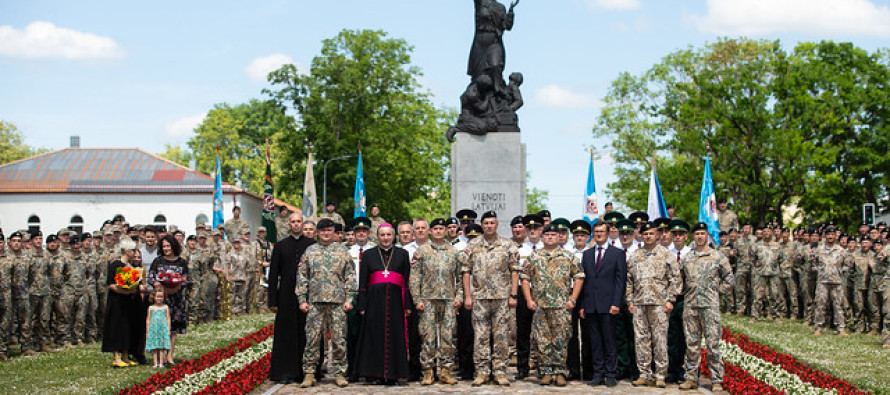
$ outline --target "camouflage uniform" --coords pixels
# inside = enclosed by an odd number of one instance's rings
[[[63,267],[63,272],[64,284],[61,295],[67,311],[67,315],[62,317],[56,317],[60,322],[62,328],[62,332],[60,338],[63,342],[74,343],[84,340],[85,334],[85,326],[87,303],[84,293],[89,285],[86,280],[88,267],[87,264],[88,259],[85,254],[80,253],[69,257],[66,261]]]
[[[225,241],[231,242],[235,238],[240,237],[240,232],[243,227],[249,225],[241,218],[237,219],[233,218],[224,223],[225,233]]]
[[[288,237],[290,229],[289,226],[289,219],[286,217],[281,217],[279,214],[275,219],[276,234],[277,238],[276,242],[284,239]]]
[[[509,356],[510,310],[508,299],[511,289],[512,273],[520,271],[518,247],[511,240],[498,235],[491,243],[483,237],[474,238],[458,256],[461,274],[470,274],[473,305],[472,316],[474,335],[474,362],[477,376],[505,375]]]
[[[883,310],[884,314],[883,323],[882,340],[883,344],[890,344],[890,243],[884,247],[882,252],[884,256],[879,263],[879,267],[883,273],[883,276],[878,283],[883,295]]]
[[[218,266],[218,260],[213,248],[208,243],[203,246],[197,246],[200,253],[200,259],[204,268],[202,271],[203,276],[200,280],[200,286],[198,308],[199,322],[207,322],[216,319],[218,311],[217,301],[219,290],[219,275],[212,269]]]
[[[724,372],[719,343],[722,335],[719,308],[719,295],[731,291],[734,278],[729,261],[720,251],[709,249],[703,252],[691,251],[682,260],[682,268],[685,280],[684,291],[685,306],[683,316],[686,344],[686,367],[685,380],[690,381],[697,381],[701,360],[701,345],[703,336],[707,347],[708,365],[713,383],[722,383]]]
[[[30,289],[30,254],[23,250],[18,255],[11,250],[7,255],[6,259],[12,266],[12,299],[14,314],[13,334],[15,338],[14,341],[20,343],[23,351],[31,350],[31,316]]]
[[[99,339],[98,315],[97,317],[98,304],[96,291],[97,281],[103,273],[98,273],[99,267],[99,255],[96,251],[92,251],[86,255],[84,263],[85,267],[85,286],[83,298],[84,298],[84,319],[85,333],[84,340],[87,342],[92,342]],[[99,281],[105,285],[104,277]]]
[[[777,277],[778,263],[781,254],[778,243],[773,241],[767,242],[761,241],[755,245],[752,251],[752,257],[753,263],[752,272],[754,281],[754,292],[751,316],[755,318],[760,318],[762,313],[773,318],[777,318],[783,313],[784,297],[779,294]]]
[[[11,343],[12,321],[13,312],[12,307],[12,284],[13,262],[5,256],[0,259],[0,354],[8,354],[8,344]]]
[[[739,315],[745,314],[749,307],[748,294],[751,284],[751,240],[745,236],[741,236],[736,242],[736,256],[735,287],[735,312]]]
[[[871,251],[863,253],[860,249],[854,252],[847,255],[845,265],[851,269],[848,276],[852,283],[853,287],[853,296],[851,301],[852,315],[850,326],[852,331],[866,331],[869,323],[868,311],[866,306],[866,302],[868,298],[868,281],[871,276],[871,270],[876,260],[875,254]]]
[[[424,311],[420,313],[419,330],[422,340],[420,359],[421,368],[425,370],[435,368],[437,359],[442,369],[450,371],[454,365],[454,350],[453,333],[455,329],[456,314],[453,305],[453,301],[463,302],[463,289],[459,285],[459,267],[457,261],[457,252],[448,242],[440,245],[430,242],[419,247],[414,255],[414,263],[409,281],[410,290],[415,303],[420,302],[424,303]],[[437,334],[440,341],[437,347]]]
[[[816,271],[813,253],[816,247],[809,243],[802,243],[801,248],[802,257],[801,274],[801,292],[804,296],[805,303],[804,305],[805,313],[805,318],[811,325],[815,320],[815,291],[817,282]]]
[[[264,309],[267,304],[267,291],[264,285],[264,269],[263,262],[271,262],[271,256],[272,246],[268,241],[262,240],[257,240],[252,243],[253,251],[255,258],[254,263],[249,274],[251,279],[249,283],[250,304],[251,312],[255,312],[260,309]]]
[[[214,268],[223,270],[219,272],[214,271],[218,280],[218,287],[217,298],[214,302],[216,307],[216,311],[220,320],[228,320],[231,314],[230,291],[230,283],[226,278],[227,266],[224,259],[228,251],[227,241],[222,240],[218,243],[214,244],[212,248],[214,260]]]
[[[65,286],[64,275],[64,271],[70,260],[69,256],[59,248],[55,253],[47,251],[49,262],[49,277],[51,313],[49,327],[51,331],[50,340],[55,343],[60,344],[65,341],[64,334],[73,301],[69,296],[63,294],[63,287]]]
[[[779,269],[778,276],[778,293],[789,303],[784,303],[779,307],[785,311],[787,316],[794,318],[800,318],[799,313],[799,299],[797,283],[795,281],[794,271],[798,261],[798,257],[795,244],[791,241],[784,243],[779,243],[779,260],[778,265]]]
[[[356,275],[352,260],[345,249],[336,244],[324,245],[317,243],[307,248],[301,259],[295,292],[299,303],[309,303],[306,321],[313,324],[307,326],[307,341],[303,357],[303,369],[305,376],[314,375],[319,358],[320,345],[325,329],[329,329],[331,348],[331,372],[337,378],[345,375],[347,365],[346,352],[346,317],[342,307],[344,303],[351,300],[357,294]]]
[[[881,320],[880,307],[886,303],[888,294],[885,290],[887,285],[885,278],[887,271],[887,267],[890,260],[885,256],[881,256],[879,260],[877,257],[872,261],[871,274],[869,282],[868,300],[867,303],[870,320],[870,330],[876,331],[880,328]],[[884,307],[883,311],[886,318],[890,315],[890,309]],[[890,251],[886,247],[883,251],[885,255]],[[888,326],[885,322],[884,326],[885,332]]]
[[[51,311],[52,306],[50,296],[50,261],[48,253],[44,249],[36,250],[31,249],[31,255],[28,282],[30,285],[29,294],[30,298],[31,320],[31,331],[30,335],[31,339],[30,343],[36,347],[43,346],[47,346],[50,342],[50,334],[49,327]]]
[[[568,375],[566,364],[568,341],[571,334],[571,311],[565,308],[571,294],[575,280],[584,279],[586,275],[580,265],[580,260],[571,252],[562,248],[557,248],[550,253],[545,249],[536,250],[531,256],[521,272],[521,280],[529,282],[538,309],[534,312],[532,334],[536,341],[539,359],[539,373],[543,375]]]
[[[247,248],[242,247],[240,250],[234,248],[225,255],[224,262],[228,275],[228,280],[230,284],[231,306],[231,314],[242,314],[247,312],[247,291],[248,269],[251,265],[252,259],[250,252]]]
[[[667,372],[668,364],[667,344],[668,316],[664,309],[667,302],[673,302],[682,289],[681,275],[674,255],[666,248],[657,244],[652,250],[640,248],[631,253],[628,262],[626,297],[628,304],[634,308],[633,317],[637,363],[641,378],[649,380],[664,380]],[[654,358],[655,364],[654,376],[651,365]]]
[[[727,232],[732,228],[736,229],[740,228],[737,214],[728,209],[724,211],[718,211],[718,218],[719,230]]]
[[[720,309],[721,313],[726,313],[733,312],[735,307],[735,294],[732,285],[729,290],[720,293]],[[728,259],[730,266],[733,270],[734,274],[737,262],[737,252],[734,243],[725,243],[717,247],[717,250],[724,255]]]
[[[334,222],[345,226],[345,222],[340,214],[336,212],[330,213],[324,212],[318,216],[318,219],[329,219]]]
[[[844,298],[842,285],[849,268],[846,264],[846,251],[836,243],[831,247],[823,245],[812,251],[812,258],[818,274],[818,281],[816,295],[815,328],[820,331],[825,325],[825,314],[830,301],[832,304],[834,315],[834,322],[839,331],[845,330],[846,325],[845,321],[843,305]]]

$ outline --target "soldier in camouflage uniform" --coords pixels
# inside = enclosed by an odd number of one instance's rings
[[[30,267],[28,281],[30,287],[29,291],[31,312],[31,326],[30,343],[41,351],[51,351],[50,345],[50,331],[49,326],[52,306],[50,296],[50,262],[48,254],[42,245],[43,237],[38,233],[31,236]]]
[[[357,292],[356,274],[351,257],[345,248],[333,242],[333,221],[323,218],[317,225],[317,230],[320,241],[306,249],[299,264],[299,274],[295,291],[299,302],[299,309],[307,314],[306,321],[314,324],[307,326],[307,341],[303,357],[304,380],[300,387],[307,388],[316,385],[315,372],[319,357],[320,346],[325,329],[329,329],[331,349],[331,369],[337,386],[344,387],[349,383],[344,377],[346,370],[346,312],[352,310],[351,300]]]
[[[868,310],[866,304],[868,298],[869,280],[871,277],[871,270],[874,266],[876,261],[876,256],[871,247],[872,243],[868,237],[864,237],[860,242],[860,248],[847,255],[845,265],[851,269],[848,273],[848,277],[852,284],[852,299],[849,304],[852,309],[850,327],[852,332],[867,332],[869,323]]]
[[[797,283],[795,281],[794,271],[799,261],[796,244],[790,238],[790,230],[782,227],[779,245],[778,280],[778,293],[788,302],[779,306],[786,312],[785,316],[796,319],[800,318],[798,305],[799,299]]]
[[[100,329],[100,333],[104,332],[104,320],[107,302],[108,286],[107,288],[106,279],[109,263],[120,257],[120,251],[112,227],[108,227],[103,232],[103,241],[102,250],[98,264],[98,278],[96,286],[96,291],[98,307],[96,314],[98,319],[97,323]]]
[[[886,255],[890,251],[889,244],[875,254],[875,258],[872,262],[873,265],[870,271],[869,287],[867,305],[869,310],[870,324],[870,334],[877,334],[881,323],[881,306],[884,305],[883,311],[885,317],[890,317],[890,310],[886,306],[887,298],[888,294],[885,292],[886,284],[885,278],[890,260]],[[885,320],[884,331],[886,332],[888,326]]]
[[[811,258],[818,274],[818,282],[816,292],[815,325],[815,335],[820,335],[825,325],[825,316],[828,304],[832,303],[834,314],[834,322],[841,336],[847,336],[843,305],[844,298],[842,285],[848,271],[846,256],[846,251],[836,243],[837,239],[837,229],[833,226],[827,226],[824,232],[824,244],[811,252]]]
[[[200,256],[200,251],[197,247],[197,237],[193,235],[186,237],[181,256],[188,262],[189,280],[184,286],[183,293],[189,313],[189,324],[194,324],[199,322],[198,306],[200,299],[199,293],[200,291],[200,281],[203,277]]]
[[[69,237],[69,249],[71,256],[66,261],[63,268],[63,276],[64,280],[61,299],[64,300],[68,314],[62,317],[57,317],[61,322],[62,332],[60,337],[63,345],[67,347],[73,344],[82,345],[84,340],[87,303],[84,293],[89,285],[87,282],[88,258],[81,250],[83,242],[79,235]]]
[[[445,219],[437,218],[431,222],[431,242],[424,244],[418,248],[414,255],[415,262],[412,268],[412,274],[409,279],[411,294],[416,303],[415,311],[419,313],[419,330],[422,340],[420,362],[423,373],[422,385],[433,385],[434,371],[437,359],[440,366],[438,370],[440,383],[452,385],[458,382],[450,375],[454,365],[454,347],[453,336],[456,320],[456,309],[460,307],[463,297],[462,288],[458,287],[459,271],[456,249],[445,240],[447,229]],[[440,341],[437,346],[437,336]]]
[[[220,320],[228,320],[231,314],[230,297],[230,283],[228,280],[227,266],[224,261],[226,255],[230,246],[226,241],[222,239],[222,233],[218,230],[214,230],[211,234],[213,238],[213,243],[210,250],[214,261],[213,270],[216,274],[218,287],[217,296],[216,300],[214,301],[217,314]]]
[[[784,310],[784,297],[778,292],[778,281],[777,277],[778,263],[781,258],[781,254],[778,243],[772,240],[773,230],[766,226],[762,231],[762,240],[753,247],[751,256],[753,263],[752,271],[754,282],[754,299],[751,312],[752,320],[756,320],[763,315],[778,320]]]
[[[94,247],[94,238],[89,233],[85,233],[81,235],[82,245],[82,249],[85,256],[83,264],[85,265],[85,286],[83,298],[84,310],[84,342],[89,343],[96,341],[99,337],[97,318],[96,314],[98,307],[96,291],[97,281],[99,279],[98,268],[98,254]]]
[[[232,210],[233,217],[224,223],[225,235],[227,241],[230,242],[240,237],[240,232],[243,226],[248,224],[240,217],[241,213],[241,208],[238,206],[234,206]]]
[[[243,240],[239,237],[232,240],[232,250],[227,253],[223,259],[227,272],[226,280],[230,283],[231,305],[231,313],[236,316],[241,315],[247,312],[247,289],[248,271],[252,261],[252,257],[248,249],[243,246]]]
[[[279,209],[279,215],[275,219],[276,235],[277,239],[276,242],[280,241],[286,238],[290,235],[289,223],[289,219],[290,213],[286,206],[281,206]]]
[[[51,315],[48,328],[50,328],[50,342],[58,345],[67,346],[64,336],[67,321],[70,311],[70,306],[73,301],[70,296],[63,295],[63,289],[65,285],[64,276],[64,271],[70,260],[69,255],[61,250],[61,243],[56,235],[48,235],[46,243],[46,252],[49,263],[49,279]]]
[[[205,231],[197,234],[198,244],[197,248],[199,252],[197,259],[201,262],[202,270],[202,276],[199,281],[200,290],[198,295],[199,301],[197,305],[198,309],[196,313],[200,322],[207,322],[216,318],[217,312],[217,300],[219,284],[219,279],[215,270],[218,268],[217,261],[213,247],[208,243],[209,233]]]
[[[12,252],[8,253],[4,252],[4,256],[0,260],[0,361],[7,360],[9,351],[8,347],[11,342],[13,325],[12,326],[13,316],[12,289],[12,277],[14,270],[14,262],[7,256],[13,256]],[[20,235],[17,240],[20,244]],[[12,242],[12,237],[10,237],[10,245]]]
[[[458,256],[464,290],[464,308],[472,311],[472,321],[474,333],[474,362],[476,369],[476,377],[473,382],[472,386],[480,386],[488,382],[490,374],[494,374],[497,385],[510,386],[506,374],[509,351],[510,315],[509,310],[515,308],[517,304],[519,257],[518,247],[511,240],[497,234],[498,221],[495,211],[488,211],[482,215],[483,236],[472,240]]]
[[[636,249],[628,258],[628,264],[626,296],[629,311],[633,314],[637,361],[640,377],[632,383],[636,386],[647,385],[664,388],[668,365],[667,342],[668,316],[673,309],[673,302],[682,290],[682,283],[675,256],[666,248],[658,244],[658,231],[654,224],[647,222],[640,229],[643,239],[643,248]],[[655,371],[651,370],[653,358],[655,362]]]
[[[558,225],[552,223],[544,227],[544,248],[533,252],[520,274],[527,307],[534,312],[532,335],[536,340],[539,358],[539,373],[543,375],[540,384],[549,385],[555,379],[556,386],[565,386],[568,372],[566,365],[567,347],[571,331],[571,314],[582,288],[585,274],[580,265],[580,261],[571,251],[559,247],[558,238]]]
[[[720,252],[709,247],[708,225],[700,222],[692,227],[695,249],[682,258],[682,268],[685,281],[684,287],[685,303],[683,316],[686,344],[686,367],[685,380],[679,389],[696,389],[701,359],[701,345],[703,336],[706,343],[709,369],[714,392],[722,391],[722,384],[724,372],[719,343],[722,333],[719,308],[719,295],[730,291],[734,280],[729,260]]]
[[[716,249],[725,256],[729,260],[730,266],[735,273],[736,261],[736,252],[735,245],[737,237],[730,236],[730,233],[724,232],[720,232],[719,237],[721,243]],[[732,287],[726,292],[720,292],[720,309],[721,313],[729,313],[735,310],[735,296]],[[733,233],[737,236],[737,232],[733,229]]]
[[[267,312],[267,291],[264,285],[265,271],[270,265],[271,258],[272,246],[270,242],[266,240],[267,234],[267,229],[261,225],[256,232],[256,239],[251,245],[255,256],[254,263],[250,274],[251,278],[251,284],[249,288],[251,289],[251,312]]]
[[[30,254],[25,250],[24,245],[25,234],[18,232],[11,234],[9,240],[9,249],[6,259],[12,266],[12,304],[14,311],[14,322],[12,332],[14,339],[13,343],[19,343],[24,354],[31,355],[35,353],[32,348],[31,325],[30,282]]]
[[[749,224],[745,224],[742,229],[742,233],[736,242],[736,252],[735,291],[734,289],[736,303],[735,312],[737,316],[741,316],[745,314],[749,307],[748,295],[751,284],[751,261],[752,239],[751,234],[752,226]]]

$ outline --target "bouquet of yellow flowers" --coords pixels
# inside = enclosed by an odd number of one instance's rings
[[[117,286],[124,289],[131,289],[137,286],[141,282],[142,278],[142,270],[136,268],[126,267],[116,268],[115,281]]]

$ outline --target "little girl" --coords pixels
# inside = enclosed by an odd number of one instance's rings
[[[163,368],[163,360],[167,350],[171,349],[170,324],[171,319],[168,306],[165,304],[166,294],[163,289],[155,289],[150,296],[153,303],[149,308],[146,323],[146,351],[152,352],[154,364],[154,368]]]

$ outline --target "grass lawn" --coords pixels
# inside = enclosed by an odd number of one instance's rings
[[[72,349],[40,354],[29,357],[16,357],[0,363],[0,393],[6,394],[23,393],[50,393],[57,394],[112,393],[129,386],[139,383],[157,371],[149,366],[137,366],[121,369],[111,368],[112,355],[100,352],[101,344],[95,343]],[[232,341],[267,325],[273,322],[274,316],[270,314],[257,314],[235,318],[225,322],[214,322],[190,327],[188,334],[178,336],[176,347],[176,360],[182,360],[195,358],[211,350],[227,345]],[[152,357],[148,354],[149,364]]]
[[[878,394],[890,394],[890,350],[882,349],[880,336],[859,334],[853,334],[845,338],[838,336],[836,331],[830,330],[823,331],[823,336],[813,336],[814,328],[805,326],[801,321],[783,320],[781,324],[766,320],[749,323],[749,318],[723,315],[723,325],[735,333],[745,334],[752,340],[770,347],[778,351],[792,355],[799,360],[815,368],[829,373],[836,377],[846,380],[863,389],[870,390]]]

